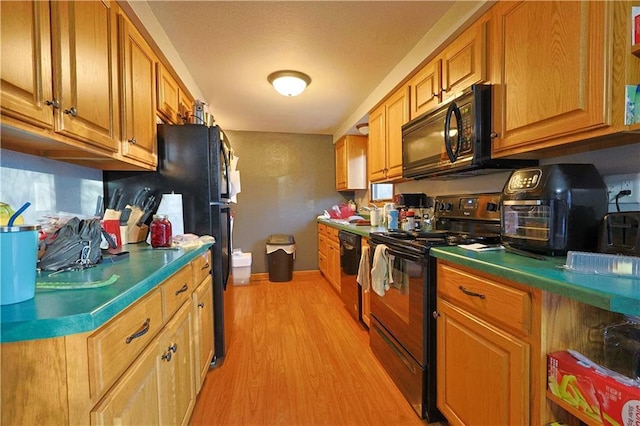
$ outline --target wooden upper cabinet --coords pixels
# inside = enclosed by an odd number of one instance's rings
[[[155,71],[156,57],[151,48],[141,35],[123,14],[118,15],[121,62],[120,78],[123,97],[122,102],[122,153],[124,157],[155,167],[157,162],[156,125],[155,117],[156,107],[156,75]]]
[[[369,141],[367,157],[368,161],[368,171],[369,181],[373,182],[388,181],[402,177],[402,125],[409,121],[409,86],[403,85],[386,99],[384,103],[371,112],[369,116]]]
[[[59,70],[54,75],[54,96],[60,104],[59,108],[54,109],[54,117],[57,131],[68,136],[78,138],[88,143],[116,152],[119,148],[117,126],[118,121],[117,46],[116,13],[109,1],[56,2],[51,2],[54,70]]]
[[[17,1],[15,2],[3,2],[1,17],[1,37],[2,65],[0,69],[1,92],[0,103],[3,114],[40,127],[53,128],[53,108],[45,103],[53,100],[50,17],[48,2],[36,1]]]
[[[175,124],[179,122],[179,86],[176,80],[162,63],[157,63],[157,109],[161,116],[171,124]]]
[[[195,102],[193,98],[187,93],[184,90],[180,89],[178,93],[178,116],[180,124],[186,124],[190,122],[190,119],[193,113],[193,107]]]
[[[438,55],[419,70],[409,81],[410,91],[410,118],[412,119],[436,107],[473,84],[482,82],[487,80],[487,37],[490,15],[486,14],[461,34]]]
[[[558,138],[610,125],[611,78],[625,81],[624,71],[614,76],[611,50],[614,32],[620,32],[612,20],[614,3],[623,3],[614,7],[631,9],[627,2],[556,1],[546,2],[512,2],[498,3],[493,9],[496,24],[492,50],[495,60],[494,75],[496,85],[494,89],[494,130],[499,134],[492,147],[497,156],[522,153],[563,143]],[[628,22],[620,22],[624,41],[627,37]],[[622,55],[618,63],[624,62]]]
[[[412,77],[409,83],[410,89],[410,115],[412,119],[434,108],[440,103],[441,81],[441,61],[437,59],[428,63],[418,71],[418,73]]]
[[[383,181],[386,177],[386,137],[385,114],[385,105],[383,104],[371,112],[369,116],[369,135],[367,156],[368,166],[368,178],[370,182]]]
[[[367,137],[356,135],[345,135],[335,143],[336,191],[346,190],[366,189],[367,185],[366,166]]]
[[[394,93],[386,102],[386,172],[386,179],[392,179],[402,177],[402,126],[409,121],[409,92],[407,86],[403,86]]]

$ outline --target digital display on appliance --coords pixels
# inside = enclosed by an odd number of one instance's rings
[[[527,191],[536,188],[541,179],[542,170],[537,169],[530,170],[516,171],[512,176],[509,181],[508,188],[511,191],[517,191],[522,190]]]

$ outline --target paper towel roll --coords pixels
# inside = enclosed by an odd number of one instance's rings
[[[182,205],[182,194],[170,193],[172,194],[163,194],[156,214],[166,214],[172,225],[172,235],[175,236],[184,234],[183,203]]]

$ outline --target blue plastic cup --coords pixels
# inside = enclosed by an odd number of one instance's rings
[[[398,213],[400,213],[396,210],[392,210],[388,212],[388,219],[387,223],[388,225],[388,229],[392,229],[393,230],[398,229]]]
[[[38,235],[39,225],[20,225],[22,226],[0,227],[0,305],[5,305],[17,303],[33,298],[35,294],[38,242]]]

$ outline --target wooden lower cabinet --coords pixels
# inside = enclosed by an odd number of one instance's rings
[[[341,289],[340,248],[338,237],[338,229],[321,223],[318,223],[318,257],[319,269],[325,278],[340,295]]]
[[[197,259],[174,274],[142,298],[95,331],[54,338],[5,343],[0,346],[1,376],[1,425],[48,424],[138,425],[143,424],[184,425],[188,423],[195,404],[196,396],[213,354],[213,306],[211,279],[203,266],[211,264],[208,251],[205,259]],[[169,301],[165,290],[188,280],[188,290],[182,303],[173,311],[170,307],[176,299]],[[190,278],[205,276],[196,286]],[[184,296],[179,287],[177,297]]]
[[[196,338],[195,343],[196,383],[196,391],[200,390],[210,366],[214,352],[214,338],[212,330],[214,330],[213,303],[213,294],[212,279],[210,275],[197,287],[193,294],[194,321]]]
[[[145,424],[160,424],[159,365],[156,361],[159,346],[155,343],[148,346],[136,361],[127,371],[118,383],[91,413],[91,425],[110,425],[135,426]]]
[[[156,356],[159,378],[160,424],[167,425],[187,425],[195,404],[196,371],[194,359],[194,349],[191,343],[194,336],[193,327],[193,311],[191,303],[185,303],[165,327],[158,339],[158,350]]]
[[[453,265],[439,260],[437,274],[438,297],[437,306],[437,405],[451,425],[489,424],[512,425],[541,424],[542,411],[541,396],[545,392],[537,375],[544,374],[540,354],[540,291],[470,269]]]

